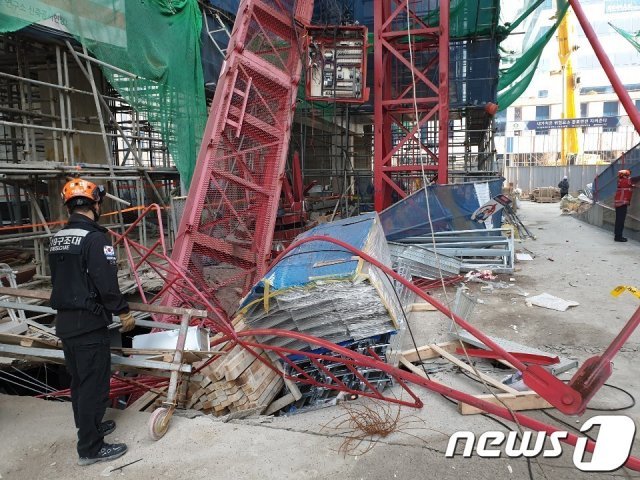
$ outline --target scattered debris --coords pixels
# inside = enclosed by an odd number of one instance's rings
[[[577,197],[574,197],[568,194],[560,200],[560,208],[563,214],[577,214],[582,213],[590,209],[593,201],[583,194],[581,194]]]
[[[569,307],[578,306],[580,303],[573,301],[569,300],[565,300],[554,296],[547,293],[543,293],[526,299],[526,304],[529,306],[533,306],[533,305],[542,307],[563,312],[567,310]]]
[[[240,312],[247,327],[251,329],[273,328],[309,334],[359,352],[373,352],[387,363],[397,365],[397,356],[406,326],[402,305],[410,305],[416,296],[407,289],[392,280],[380,270],[341,249],[332,248],[318,242],[310,242],[299,246],[273,266],[243,300]],[[328,235],[343,240],[391,266],[391,256],[377,214],[370,213],[361,216],[319,225],[300,236]],[[303,372],[306,376],[320,379],[333,375],[354,390],[360,390],[361,379],[338,361],[320,367],[306,356],[285,365],[285,372],[295,377]],[[318,386],[305,384],[301,386],[292,399],[290,386],[284,389],[277,401],[287,397],[290,401],[284,405],[287,411],[299,410],[332,401],[339,391],[322,387],[320,381]],[[295,338],[272,335],[257,337],[257,342],[271,346],[314,351],[317,347]],[[381,390],[392,384],[389,374],[371,369],[364,369],[360,373],[369,384],[376,385]],[[404,268],[401,274],[407,279],[412,276],[407,265],[399,265]],[[222,362],[230,362],[234,357],[233,350]],[[227,374],[226,381],[234,380]]]
[[[532,201],[539,203],[550,203],[559,202],[561,199],[560,193],[560,189],[556,187],[540,187],[538,188],[534,188],[530,195]]]
[[[512,273],[514,266],[514,241],[511,228],[500,228],[445,231],[439,231],[432,234],[407,236],[397,239],[394,245],[401,244],[420,248],[433,252],[437,252],[441,260],[440,268],[447,273],[453,272],[450,258],[456,259],[460,262],[459,269],[464,272],[473,270],[486,269],[499,273]],[[437,261],[434,267],[438,267]]]
[[[502,381],[502,383],[509,386],[514,389],[521,392],[529,390],[529,387],[525,384],[522,376],[522,372],[516,370],[516,372],[506,377]]]
[[[544,351],[501,338],[492,336],[487,337],[507,351],[513,353],[519,353],[536,355],[549,357],[549,353]],[[577,367],[578,363],[576,359],[571,359],[560,356],[558,362],[545,367],[554,375],[558,375],[562,373]],[[456,331],[449,331],[454,337],[466,343],[478,348],[487,349],[485,345],[471,334],[463,329],[459,329]]]
[[[530,254],[526,253],[517,253],[515,254],[517,262],[518,261],[531,261],[534,259],[533,258]]]
[[[497,276],[493,274],[492,270],[483,270],[481,271],[473,271],[469,272],[465,275],[465,279],[470,281],[483,280],[496,280]]]

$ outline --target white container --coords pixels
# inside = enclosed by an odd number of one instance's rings
[[[138,335],[133,337],[132,345],[134,349],[171,350],[175,350],[178,341],[179,329],[173,329],[160,332]],[[209,337],[208,330],[195,326],[188,328],[184,349],[186,351],[209,351]]]

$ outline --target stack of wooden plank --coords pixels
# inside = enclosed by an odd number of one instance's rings
[[[191,382],[187,395],[187,407],[220,416],[232,412],[247,410],[265,410],[283,386],[283,380],[264,352],[260,351],[260,359],[245,349],[236,345],[227,355],[223,355],[201,370],[204,379],[197,383]]]
[[[228,351],[219,357],[199,371],[202,380],[190,382],[187,392],[187,407],[220,416],[233,412],[249,410],[256,410],[260,412],[268,407],[271,402],[282,389],[283,385],[283,380],[277,369],[262,349],[254,349],[255,355],[240,345],[236,345],[231,348],[227,345],[222,348]],[[242,320],[236,320],[234,327],[240,331],[246,328]],[[256,341],[249,337],[246,341]]]
[[[539,187],[534,189],[531,193],[531,198],[534,202],[543,203],[548,203],[559,202],[561,199],[560,192],[559,188],[555,187]]]
[[[259,413],[265,410],[283,388],[284,383],[281,374],[262,349],[254,349],[255,355],[239,345],[232,346],[227,343],[216,346],[217,351],[223,352],[191,378],[186,386],[179,390],[179,404],[194,409],[218,416],[249,410]],[[146,393],[127,408],[142,411],[151,411],[160,406],[165,399],[165,388]],[[232,323],[237,332],[246,329],[242,316],[237,316]],[[194,371],[209,359],[192,359]],[[256,341],[250,336],[246,341]]]

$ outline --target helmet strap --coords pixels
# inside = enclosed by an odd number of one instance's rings
[[[100,217],[100,214],[96,208],[97,202],[91,206],[91,211],[93,212],[94,216],[94,221],[97,223]]]

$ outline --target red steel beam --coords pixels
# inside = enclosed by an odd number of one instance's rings
[[[638,133],[640,133],[640,113],[636,108],[632,100],[616,72],[615,68],[612,64],[598,39],[597,35],[589,22],[579,0],[568,0],[582,28],[598,59],[626,112]]]
[[[444,184],[448,182],[449,56],[449,23],[450,7],[449,2],[440,2],[438,27],[426,25],[424,18],[432,4],[424,0],[378,0],[374,4],[374,138],[374,209],[379,212],[392,204],[394,194],[403,199],[409,193],[416,170],[422,170],[420,163],[425,162],[425,172],[439,183]],[[417,134],[424,131],[429,132],[422,142],[418,141]]]
[[[449,36],[450,1],[439,1],[440,9],[440,25],[439,48],[439,110],[438,126],[439,128],[438,171],[437,184],[448,184],[448,143],[449,121]]]
[[[611,360],[640,323],[640,306],[602,356],[593,357],[587,361],[567,385],[540,365],[527,365],[506,350],[481,331],[453,312],[446,306],[376,259],[345,242],[328,236],[314,235],[296,241],[280,254],[274,263],[276,263],[293,249],[305,243],[316,241],[332,243],[341,247],[381,270],[388,276],[401,283],[419,297],[429,303],[479,340],[492,351],[498,354],[522,373],[525,384],[538,393],[561,412],[570,415],[584,414],[589,400],[602,385],[611,373]]]

